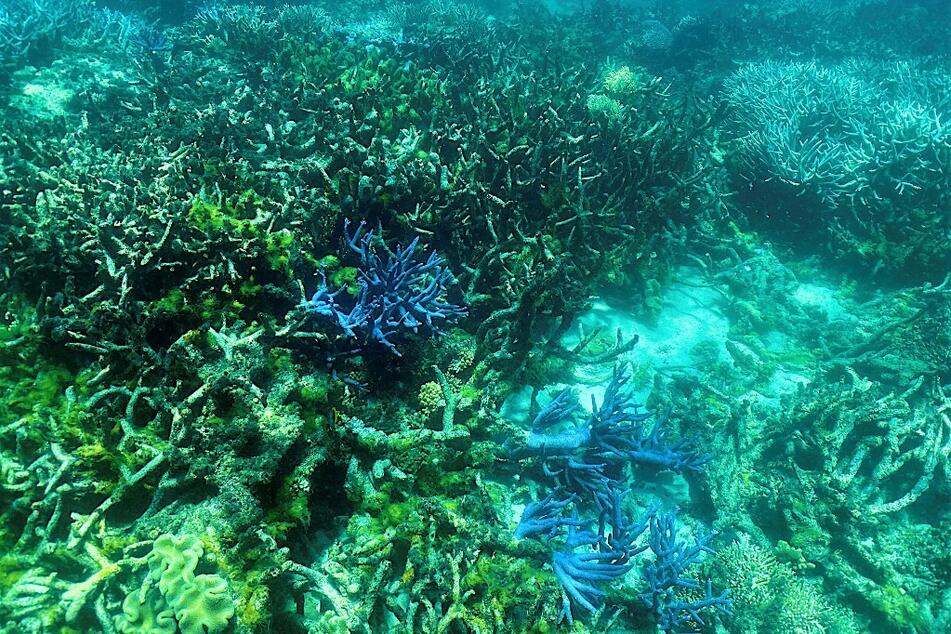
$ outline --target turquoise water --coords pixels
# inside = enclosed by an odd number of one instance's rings
[[[300,2],[0,0],[0,633],[716,632],[734,634],[941,634],[951,628],[951,5],[934,0],[673,1]]]

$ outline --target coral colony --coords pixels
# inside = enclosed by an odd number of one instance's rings
[[[380,344],[396,356],[401,356],[392,340],[402,329],[426,336],[441,334],[440,323],[448,324],[466,313],[463,307],[447,303],[444,299],[448,286],[453,280],[452,274],[443,265],[445,261],[433,251],[423,263],[414,259],[419,239],[415,239],[406,247],[398,246],[396,251],[388,252],[384,260],[372,248],[375,234],[361,223],[352,235],[346,235],[346,243],[360,258],[358,289],[349,307],[344,308],[338,299],[348,289],[342,288],[332,292],[327,285],[326,276],[322,275],[320,286],[311,299],[308,308],[316,314],[331,319],[349,339],[355,340],[359,348],[371,343]],[[350,224],[347,219],[344,224],[345,234]]]
[[[663,417],[646,426],[651,414],[641,411],[630,392],[630,372],[616,368],[600,405],[592,398],[592,411],[582,426],[569,425],[565,431],[547,432],[550,428],[561,426],[577,410],[577,402],[568,390],[562,391],[535,416],[526,444],[544,463],[544,472],[556,482],[556,493],[527,506],[515,531],[516,539],[539,535],[547,541],[568,529],[563,549],[552,553],[552,567],[563,590],[562,618],[572,623],[572,604],[592,613],[604,593],[598,586],[629,573],[633,558],[648,549],[655,559],[641,568],[650,590],[640,596],[664,631],[672,632],[692,618],[702,623],[698,611],[711,606],[729,614],[729,591],[714,597],[709,579],[705,598],[693,601],[678,600],[677,589],[700,589],[700,583],[680,576],[705,553],[713,553],[708,544],[711,536],[698,537],[693,548],[677,540],[676,514],[672,511],[661,515],[655,506],[634,522],[626,519],[622,505],[627,485],[625,463],[633,462],[673,471],[700,470],[709,457],[697,453],[687,441],[669,442],[662,432]],[[568,505],[590,509],[599,516],[586,519],[577,514],[564,517]],[[638,538],[649,528],[649,538],[643,546]],[[599,532],[584,530],[597,520]]]

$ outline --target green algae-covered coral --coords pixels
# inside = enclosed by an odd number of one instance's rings
[[[224,631],[235,612],[234,601],[230,593],[227,581],[218,574],[206,574],[194,575],[204,551],[201,540],[193,535],[176,536],[166,533],[155,540],[152,551],[145,557],[149,570],[142,587],[129,593],[123,602],[123,614],[114,618],[115,629],[124,634],[174,634],[177,626],[183,634],[213,634]]]

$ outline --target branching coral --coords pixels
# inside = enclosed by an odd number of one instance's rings
[[[515,539],[521,539],[538,535],[545,535],[552,537],[559,533],[561,528],[565,526],[581,526],[585,524],[580,520],[562,518],[561,512],[570,504],[571,499],[558,499],[552,494],[541,500],[529,503],[524,509],[518,525],[514,533]]]
[[[84,0],[9,0],[0,5],[0,69],[4,74],[14,67],[30,60],[48,56],[52,48],[60,44],[62,38],[67,31],[81,32],[83,19],[88,5]]]
[[[563,589],[562,618],[572,623],[571,603],[591,612],[595,612],[595,606],[605,594],[597,586],[625,575],[630,568],[622,562],[625,553],[612,550],[602,551],[574,552],[579,547],[593,546],[599,543],[601,538],[597,535],[586,531],[579,531],[570,526],[564,549],[553,553],[552,565],[555,575]]]
[[[561,619],[573,622],[572,605],[593,613],[604,593],[599,586],[625,575],[632,568],[631,559],[650,547],[655,559],[642,568],[649,589],[642,597],[659,627],[670,633],[691,619],[702,623],[698,612],[709,607],[728,612],[729,602],[725,593],[715,596],[709,582],[704,598],[685,600],[678,595],[679,589],[700,589],[700,583],[680,576],[706,552],[712,552],[708,546],[712,534],[699,538],[694,548],[677,541],[675,514],[658,515],[656,505],[651,507],[637,520],[630,520],[623,509],[625,466],[632,462],[678,471],[700,470],[708,458],[696,452],[688,442],[669,442],[659,430],[663,420],[654,423],[648,433],[641,426],[650,416],[635,403],[628,385],[630,374],[617,366],[600,405],[592,399],[592,413],[581,427],[569,422],[566,430],[550,431],[571,420],[578,407],[570,390],[562,391],[537,413],[526,441],[527,449],[543,459],[543,472],[573,493],[569,498],[554,493],[525,507],[514,535],[518,539],[540,535],[550,540],[559,536],[567,528],[564,546],[552,553],[552,567],[563,590]],[[573,501],[580,510],[593,505],[598,511],[598,533],[587,530],[589,523],[576,512],[566,518],[566,509]],[[639,545],[639,537],[650,527],[650,537],[646,545]]]
[[[447,302],[445,298],[449,285],[454,279],[441,257],[432,251],[423,263],[416,260],[417,242],[416,238],[407,246],[388,252],[385,259],[375,251],[373,231],[366,231],[362,222],[353,235],[346,235],[347,245],[361,257],[357,295],[348,309],[336,298],[350,289],[341,288],[331,292],[324,277],[320,287],[310,300],[308,309],[333,321],[348,339],[354,340],[358,351],[372,343],[381,345],[397,356],[402,356],[392,340],[403,330],[427,336],[439,334],[443,325],[451,322],[466,313],[463,307]]]
[[[830,634],[855,634],[862,630],[851,611],[835,605],[824,597],[821,588],[796,574],[792,565],[778,560],[771,550],[757,545],[745,536],[717,553],[714,566],[718,578],[729,588],[734,612],[732,621],[742,631],[764,634],[775,632],[826,632]]]
[[[792,448],[792,456],[796,461],[799,482],[810,487],[809,495],[818,497],[855,517],[874,521],[874,516],[899,511],[912,504],[926,492],[934,475],[942,471],[951,441],[951,430],[932,407],[912,407],[914,393],[927,388],[920,379],[902,394],[875,391],[875,384],[849,371],[840,382],[818,388],[809,397],[793,405],[787,415],[786,429],[795,429],[801,441]]]
[[[649,608],[663,631],[669,634],[690,623],[705,624],[699,612],[710,607],[729,615],[731,603],[728,589],[717,595],[713,593],[712,582],[709,578],[705,584],[684,576],[687,570],[700,559],[703,553],[713,553],[709,545],[713,534],[697,535],[693,546],[678,540],[676,514],[672,513],[652,516],[650,523],[649,547],[654,557],[643,569],[643,576],[648,583],[649,590],[639,596]],[[679,593],[684,589],[700,590],[705,594],[700,598],[682,599]]]
[[[653,416],[635,402],[629,384],[631,377],[629,369],[617,367],[600,405],[592,399],[591,413],[580,426],[571,421],[579,406],[570,390],[562,391],[539,411],[532,423],[532,430],[526,437],[527,449],[543,457],[547,473],[555,477],[560,484],[577,493],[592,494],[599,504],[607,498],[611,482],[616,482],[619,467],[631,462],[680,472],[700,470],[709,457],[701,453],[687,440],[670,441],[664,428],[666,417],[657,417],[650,425],[645,422]]]
[[[805,565],[817,566],[873,614],[879,614],[889,602],[880,600],[879,586],[903,575],[906,566],[915,566],[916,555],[903,562],[881,558],[881,548],[897,539],[895,516],[929,519],[929,508],[944,490],[951,445],[951,430],[946,413],[947,405],[941,387],[920,379],[904,391],[889,389],[848,369],[827,374],[822,382],[802,390],[790,401],[781,420],[751,463],[755,479],[764,488],[754,513],[772,539],[788,541]]]
[[[782,205],[793,226],[806,230],[824,229],[843,253],[869,261],[873,266],[899,272],[906,263],[914,263],[926,280],[927,271],[946,268],[946,254],[932,245],[933,235],[944,230],[951,174],[951,107],[946,76],[905,62],[888,68],[864,62],[826,66],[815,63],[784,63],[768,61],[745,65],[726,81],[724,95],[732,110],[738,173],[757,190],[785,194],[756,204]],[[777,215],[775,208],[759,212]],[[791,197],[806,197],[805,203]]]

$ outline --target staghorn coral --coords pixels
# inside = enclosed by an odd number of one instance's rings
[[[7,0],[0,7],[0,83],[4,83],[8,73],[20,66],[30,63],[48,62],[51,53],[62,45],[63,39],[67,34],[77,35],[83,32],[89,4],[84,0]]]
[[[649,547],[655,559],[645,565],[642,574],[648,585],[648,590],[639,597],[646,603],[662,631],[669,634],[689,623],[705,625],[699,611],[711,608],[730,616],[732,602],[728,588],[718,595],[713,593],[712,582],[708,577],[705,584],[684,575],[690,567],[700,560],[702,554],[715,552],[708,546],[714,534],[696,535],[694,546],[678,540],[676,512],[654,516],[650,519]],[[684,589],[700,590],[702,586],[704,595],[699,598],[683,598],[677,594]]]
[[[946,460],[943,449],[951,440],[951,430],[946,429],[937,412],[909,406],[909,398],[923,386],[920,380],[902,394],[873,392],[874,398],[867,398],[868,391],[876,389],[874,384],[850,372],[841,381],[819,389],[819,393],[805,398],[788,411],[786,428],[800,430],[801,441],[790,448],[804,483],[840,492],[835,495],[821,495],[823,499],[849,509],[849,516],[871,518],[877,515],[897,512],[914,503],[927,489],[935,473],[942,469],[942,462]]]
[[[596,586],[616,579],[626,574],[630,568],[623,563],[624,553],[616,550],[590,551],[576,554],[575,549],[587,546],[594,546],[600,542],[600,536],[584,531],[578,531],[570,526],[563,550],[555,551],[552,556],[552,565],[555,575],[563,590],[562,618],[570,624],[573,624],[572,605],[578,606],[591,613],[597,611],[595,606],[605,593]]]
[[[577,452],[579,460],[572,463],[570,459],[568,469],[592,470],[583,466],[586,460],[606,461],[601,467],[628,462],[632,462],[675,471],[698,471],[710,459],[684,440],[674,441],[669,440],[664,429],[665,417],[656,417],[651,425],[644,424],[652,415],[641,410],[642,405],[636,404],[630,387],[631,371],[617,366],[600,405],[592,399],[591,413],[582,425],[569,425],[565,430],[552,431],[571,419],[578,406],[570,390],[563,390],[548,404],[541,409],[532,422],[532,430],[526,437],[526,448],[544,457],[565,457]],[[602,499],[595,487],[596,499]]]
[[[859,258],[878,270],[887,269],[891,274],[915,272],[919,279],[928,279],[929,271],[946,268],[946,255],[933,239],[945,229],[948,186],[951,182],[948,115],[951,107],[943,75],[905,62],[888,68],[865,61],[828,66],[812,62],[787,63],[768,61],[744,65],[724,85],[724,101],[731,106],[737,173],[751,185],[753,212],[785,219],[782,224],[800,231],[819,230],[830,239],[834,252],[846,258]]]
[[[754,466],[771,489],[761,496],[761,502],[782,510],[779,515],[756,510],[755,514],[764,525],[776,522],[767,533],[788,541],[807,565],[819,566],[846,589],[853,601],[875,614],[887,612],[888,601],[878,601],[875,578],[881,583],[900,577],[908,562],[884,561],[880,556],[881,545],[898,538],[888,517],[901,513],[915,518],[926,508],[931,495],[940,495],[943,485],[939,476],[947,471],[951,429],[942,415],[942,391],[931,392],[922,379],[901,393],[884,390],[880,385],[847,371],[840,380],[802,390],[789,405],[780,428],[771,436]],[[777,466],[777,462],[791,460],[791,474]]]
[[[349,309],[343,308],[337,299],[347,288],[330,291],[323,276],[321,286],[310,300],[307,309],[318,315],[332,319],[350,340],[354,338],[357,351],[372,343],[381,345],[397,356],[402,356],[391,339],[404,329],[426,336],[440,335],[442,323],[449,323],[466,314],[464,308],[446,301],[447,286],[453,281],[452,273],[443,266],[444,260],[433,251],[423,263],[415,260],[417,241],[388,252],[385,259],[378,255],[373,244],[374,232],[365,230],[362,222],[354,233],[346,236],[347,245],[360,256],[361,265],[354,303]],[[350,224],[346,220],[344,232]]]
[[[656,421],[646,435],[642,424],[651,415],[640,410],[627,383],[632,379],[628,370],[616,367],[599,406],[592,396],[591,414],[582,426],[568,425],[565,430],[551,431],[571,420],[578,406],[570,390],[563,390],[538,411],[525,442],[527,452],[539,455],[545,475],[557,479],[557,492],[526,506],[513,535],[518,539],[543,536],[547,540],[561,537],[562,529],[567,528],[564,544],[552,552],[552,568],[562,588],[561,620],[574,623],[573,605],[593,614],[605,593],[599,586],[626,575],[632,569],[631,559],[649,548],[655,559],[642,567],[642,576],[650,588],[640,596],[660,628],[669,633],[691,620],[702,622],[699,611],[712,607],[728,613],[729,601],[725,594],[715,596],[708,581],[705,595],[698,599],[680,597],[679,589],[700,589],[700,583],[684,579],[679,575],[699,560],[701,552],[712,552],[708,544],[713,535],[698,537],[695,549],[677,541],[676,517],[673,511],[658,518],[658,506],[649,507],[637,520],[629,519],[623,505],[628,463],[637,463],[674,471],[699,471],[708,459],[695,451],[687,442],[669,442],[660,431],[663,419]],[[581,512],[593,507],[598,513],[598,532],[591,532]],[[649,528],[651,532],[646,545],[640,545],[637,540]],[[570,503],[573,507],[570,516],[564,516]]]

